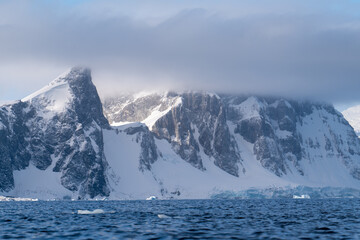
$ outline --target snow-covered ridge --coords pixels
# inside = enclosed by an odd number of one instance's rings
[[[71,71],[69,70],[62,74],[47,85],[39,90],[33,93],[22,99],[22,101],[29,101],[34,98],[42,95],[46,95],[47,92],[53,91],[64,85],[67,85],[67,77]]]
[[[74,98],[74,94],[70,86],[70,83],[76,81],[85,75],[90,75],[90,70],[85,68],[77,68],[79,67],[70,69],[56,78],[47,85],[46,86],[22,99],[20,100],[23,102],[28,102],[31,104],[39,106],[45,106],[44,109],[43,117],[48,119],[54,116],[54,114],[63,112],[71,102]]]
[[[39,90],[33,93],[22,99],[20,100],[24,102],[40,96],[47,95],[48,92],[54,92],[62,86],[64,85],[68,85],[70,81],[76,81],[83,75],[90,75],[90,69],[86,68],[76,67],[69,69],[60,75],[52,81],[47,85]],[[62,96],[63,100],[66,96]]]

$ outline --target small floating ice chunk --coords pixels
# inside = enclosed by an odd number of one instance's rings
[[[164,214],[158,214],[158,216],[157,214],[158,218],[163,219],[167,218],[171,218],[171,217]]]
[[[89,214],[101,214],[105,213],[104,210],[100,209],[96,209],[92,211],[86,210],[79,210],[78,209],[77,214],[86,214],[84,215]]]
[[[293,199],[310,199],[310,196],[308,194],[304,194],[302,195],[298,196],[300,195],[293,195]]]
[[[147,200],[157,200],[157,197],[155,196],[151,196],[147,198],[145,199]]]

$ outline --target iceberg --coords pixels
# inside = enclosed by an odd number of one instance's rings
[[[157,197],[155,196],[151,196],[147,198],[145,199],[147,200],[157,200]]]

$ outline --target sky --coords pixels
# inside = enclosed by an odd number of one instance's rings
[[[20,99],[45,85],[72,66],[86,66],[92,68],[93,80],[102,97],[125,91],[156,90],[196,90],[240,94],[256,94],[311,99],[331,102],[340,110],[360,103],[360,1],[347,1],[319,0],[315,1],[269,0],[218,1],[212,0],[155,1],[151,0],[144,1],[76,0],[33,1],[29,0],[0,1],[0,101]]]

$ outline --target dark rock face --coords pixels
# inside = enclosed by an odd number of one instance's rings
[[[205,154],[215,159],[214,164],[230,174],[237,176],[239,175],[239,169],[238,164],[241,163],[241,158],[236,141],[230,133],[227,123],[226,109],[222,101],[218,96],[201,93],[190,93],[182,95],[184,106],[187,111],[192,122],[197,128],[199,133],[198,140],[203,149]]]
[[[179,106],[174,108],[163,117],[158,120],[153,127],[153,131],[156,137],[162,139],[166,139],[172,146],[175,152],[183,159],[198,169],[205,170],[199,153],[199,146],[195,139],[193,132],[191,128],[191,123],[188,117],[184,112],[183,106]]]
[[[139,169],[140,171],[151,170],[151,165],[157,160],[159,155],[158,152],[155,142],[153,134],[150,132],[146,126],[140,126],[138,127],[130,127],[125,129],[126,134],[131,135],[135,135],[136,133],[136,142],[140,143],[141,148],[141,152],[139,158]]]
[[[155,137],[159,139],[165,139],[171,144],[172,148],[180,157],[193,166],[201,170],[205,171],[201,151],[214,160],[214,164],[225,171],[235,176],[239,176],[239,164],[241,164],[241,158],[236,141],[230,132],[226,122],[227,118],[225,108],[221,100],[217,96],[204,93],[186,93],[180,94],[172,92],[162,94],[152,94],[134,97],[130,95],[126,95],[106,100],[104,105],[105,113],[110,122],[121,122],[144,121],[153,111],[166,112],[155,121],[150,130]]]
[[[78,121],[83,125],[90,124],[94,120],[101,128],[110,128],[108,121],[104,116],[101,102],[97,92],[96,88],[92,82],[90,69],[74,68],[70,72],[67,77],[67,82],[68,82],[73,95],[76,96],[72,103],[72,107],[77,114]]]
[[[293,162],[297,169],[298,163],[302,158],[301,138],[299,136],[295,125],[300,121],[301,114],[304,113],[297,104],[296,109],[302,113],[296,113],[294,109],[289,102],[283,99],[249,98],[242,101],[235,102],[233,97],[227,97],[228,107],[228,111],[232,113],[232,121],[236,126],[234,133],[241,135],[247,141],[255,145],[253,149],[255,156],[261,163],[263,167],[273,172],[279,176],[287,174],[288,165],[288,161]],[[246,109],[250,108],[256,112],[254,116],[247,117]],[[298,169],[301,175],[302,170]]]
[[[119,97],[114,99],[106,100],[104,106],[106,114],[111,122],[122,121],[144,121],[154,110],[160,112],[168,110],[164,115],[157,119],[150,129],[157,139],[166,139],[171,145],[173,149],[180,157],[193,166],[204,171],[206,170],[201,157],[201,151],[213,158],[216,165],[227,172],[235,176],[239,174],[238,164],[241,164],[241,158],[239,153],[237,144],[230,132],[226,122],[226,112],[222,102],[217,96],[203,93],[187,93],[179,94],[170,92],[165,94],[151,94],[140,98],[128,97]],[[118,114],[113,114],[114,110]],[[115,104],[116,100],[119,103]]]
[[[1,152],[0,163],[1,169],[5,172],[0,176],[4,179],[0,183],[0,190],[8,191],[14,187],[14,182],[11,171],[24,169],[31,163],[40,170],[45,170],[53,164],[53,171],[62,173],[61,182],[64,187],[72,191],[78,191],[80,196],[108,196],[109,192],[106,182],[105,170],[107,166],[103,150],[103,140],[102,129],[110,127],[102,112],[102,106],[95,87],[91,81],[90,69],[73,68],[68,74],[54,81],[53,85],[60,84],[68,87],[69,100],[65,108],[60,111],[53,111],[47,110],[55,101],[46,95],[40,95],[25,101],[5,106],[0,109],[0,120],[4,126],[0,132],[0,146]]]
[[[173,148],[183,159],[199,169],[205,170],[200,154],[200,145],[205,154],[214,158],[215,165],[232,175],[238,176],[238,165],[241,161],[241,157],[237,150],[237,145],[230,133],[226,121],[226,113],[221,101],[217,96],[199,93],[187,93],[180,95],[183,103],[173,108],[163,117],[158,120],[154,125],[152,130],[158,138],[166,139],[172,144]]]
[[[21,102],[14,103],[16,104],[1,107],[0,110],[0,191],[8,191],[12,189],[14,185],[13,170],[20,170],[26,168],[29,164],[31,156],[26,150],[29,145],[25,138],[29,132],[28,128],[24,125],[24,121],[27,117],[27,114],[22,111],[20,111],[28,105]],[[32,113],[29,114],[31,117]]]

